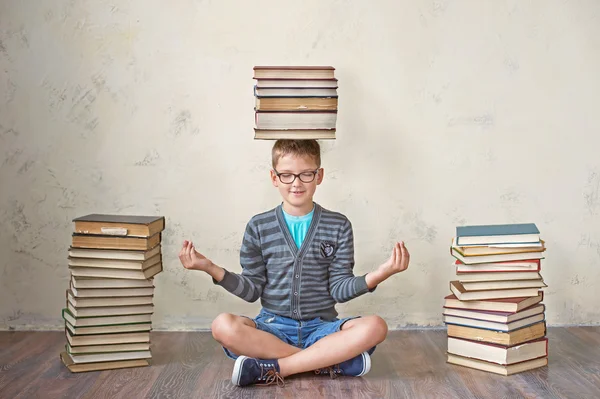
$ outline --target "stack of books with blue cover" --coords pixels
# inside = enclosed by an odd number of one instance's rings
[[[548,362],[548,341],[546,337],[545,306],[543,302],[543,288],[547,287],[541,274],[541,265],[546,248],[535,223],[458,226],[449,252],[455,259],[456,279],[450,282],[451,295],[445,298],[443,315],[448,335],[448,363],[504,375],[508,375],[546,366]]]
[[[338,82],[334,75],[335,69],[330,66],[255,66],[254,71],[254,78],[256,82],[254,89],[255,99],[255,140],[300,139],[335,139],[338,104],[338,96],[337,92]]]

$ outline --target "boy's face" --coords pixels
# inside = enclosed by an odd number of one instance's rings
[[[313,197],[316,190],[317,185],[321,184],[324,175],[322,168],[318,168],[316,163],[310,156],[296,156],[287,154],[281,157],[278,161],[275,170],[271,170],[271,177],[273,185],[277,187],[286,205],[287,210],[296,209],[308,213],[312,208]],[[300,175],[299,178],[290,174]]]

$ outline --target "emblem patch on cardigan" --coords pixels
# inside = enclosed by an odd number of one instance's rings
[[[335,244],[331,242],[326,241],[322,241],[320,245],[320,251],[322,256],[326,258],[330,257],[334,254],[335,250]]]

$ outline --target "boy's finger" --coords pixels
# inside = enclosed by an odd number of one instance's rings
[[[187,244],[182,248],[181,252],[181,256],[183,257],[187,257]]]

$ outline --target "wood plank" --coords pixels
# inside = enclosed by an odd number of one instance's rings
[[[166,365],[172,362],[177,362],[178,351],[171,351],[170,348],[176,348],[180,346],[185,338],[185,333],[178,332],[174,333],[151,332],[151,346],[152,358],[150,367],[141,367],[118,370],[108,370],[94,373],[99,374],[95,382],[85,394],[84,398],[108,398],[112,399],[142,397],[148,397],[148,392],[161,373],[163,372]]]
[[[167,363],[148,391],[148,396],[155,397],[171,396],[178,397],[193,397],[198,394],[194,390],[199,376],[206,367],[210,367],[210,363],[214,358],[208,354],[213,350],[216,343],[213,339],[211,334],[207,333],[174,333],[183,335],[181,339],[177,341],[177,345],[172,345],[167,349],[176,353],[176,361]]]
[[[251,398],[268,397],[299,398],[444,397],[474,398],[479,397],[600,397],[600,327],[548,328],[550,343],[550,366],[507,377],[447,364],[446,359],[447,337],[445,329],[391,331],[386,341],[379,345],[372,357],[372,370],[365,377],[341,377],[332,381],[329,377],[306,373],[286,378],[286,387],[252,387],[240,388],[232,385],[230,379],[234,362],[226,357],[218,343],[206,332],[152,332],[151,338],[153,359],[150,367],[73,374],[61,364],[58,356],[65,343],[64,332],[0,332],[0,397],[21,398],[41,397],[48,398],[99,398],[164,397],[179,398],[196,397],[227,398],[232,397]]]

